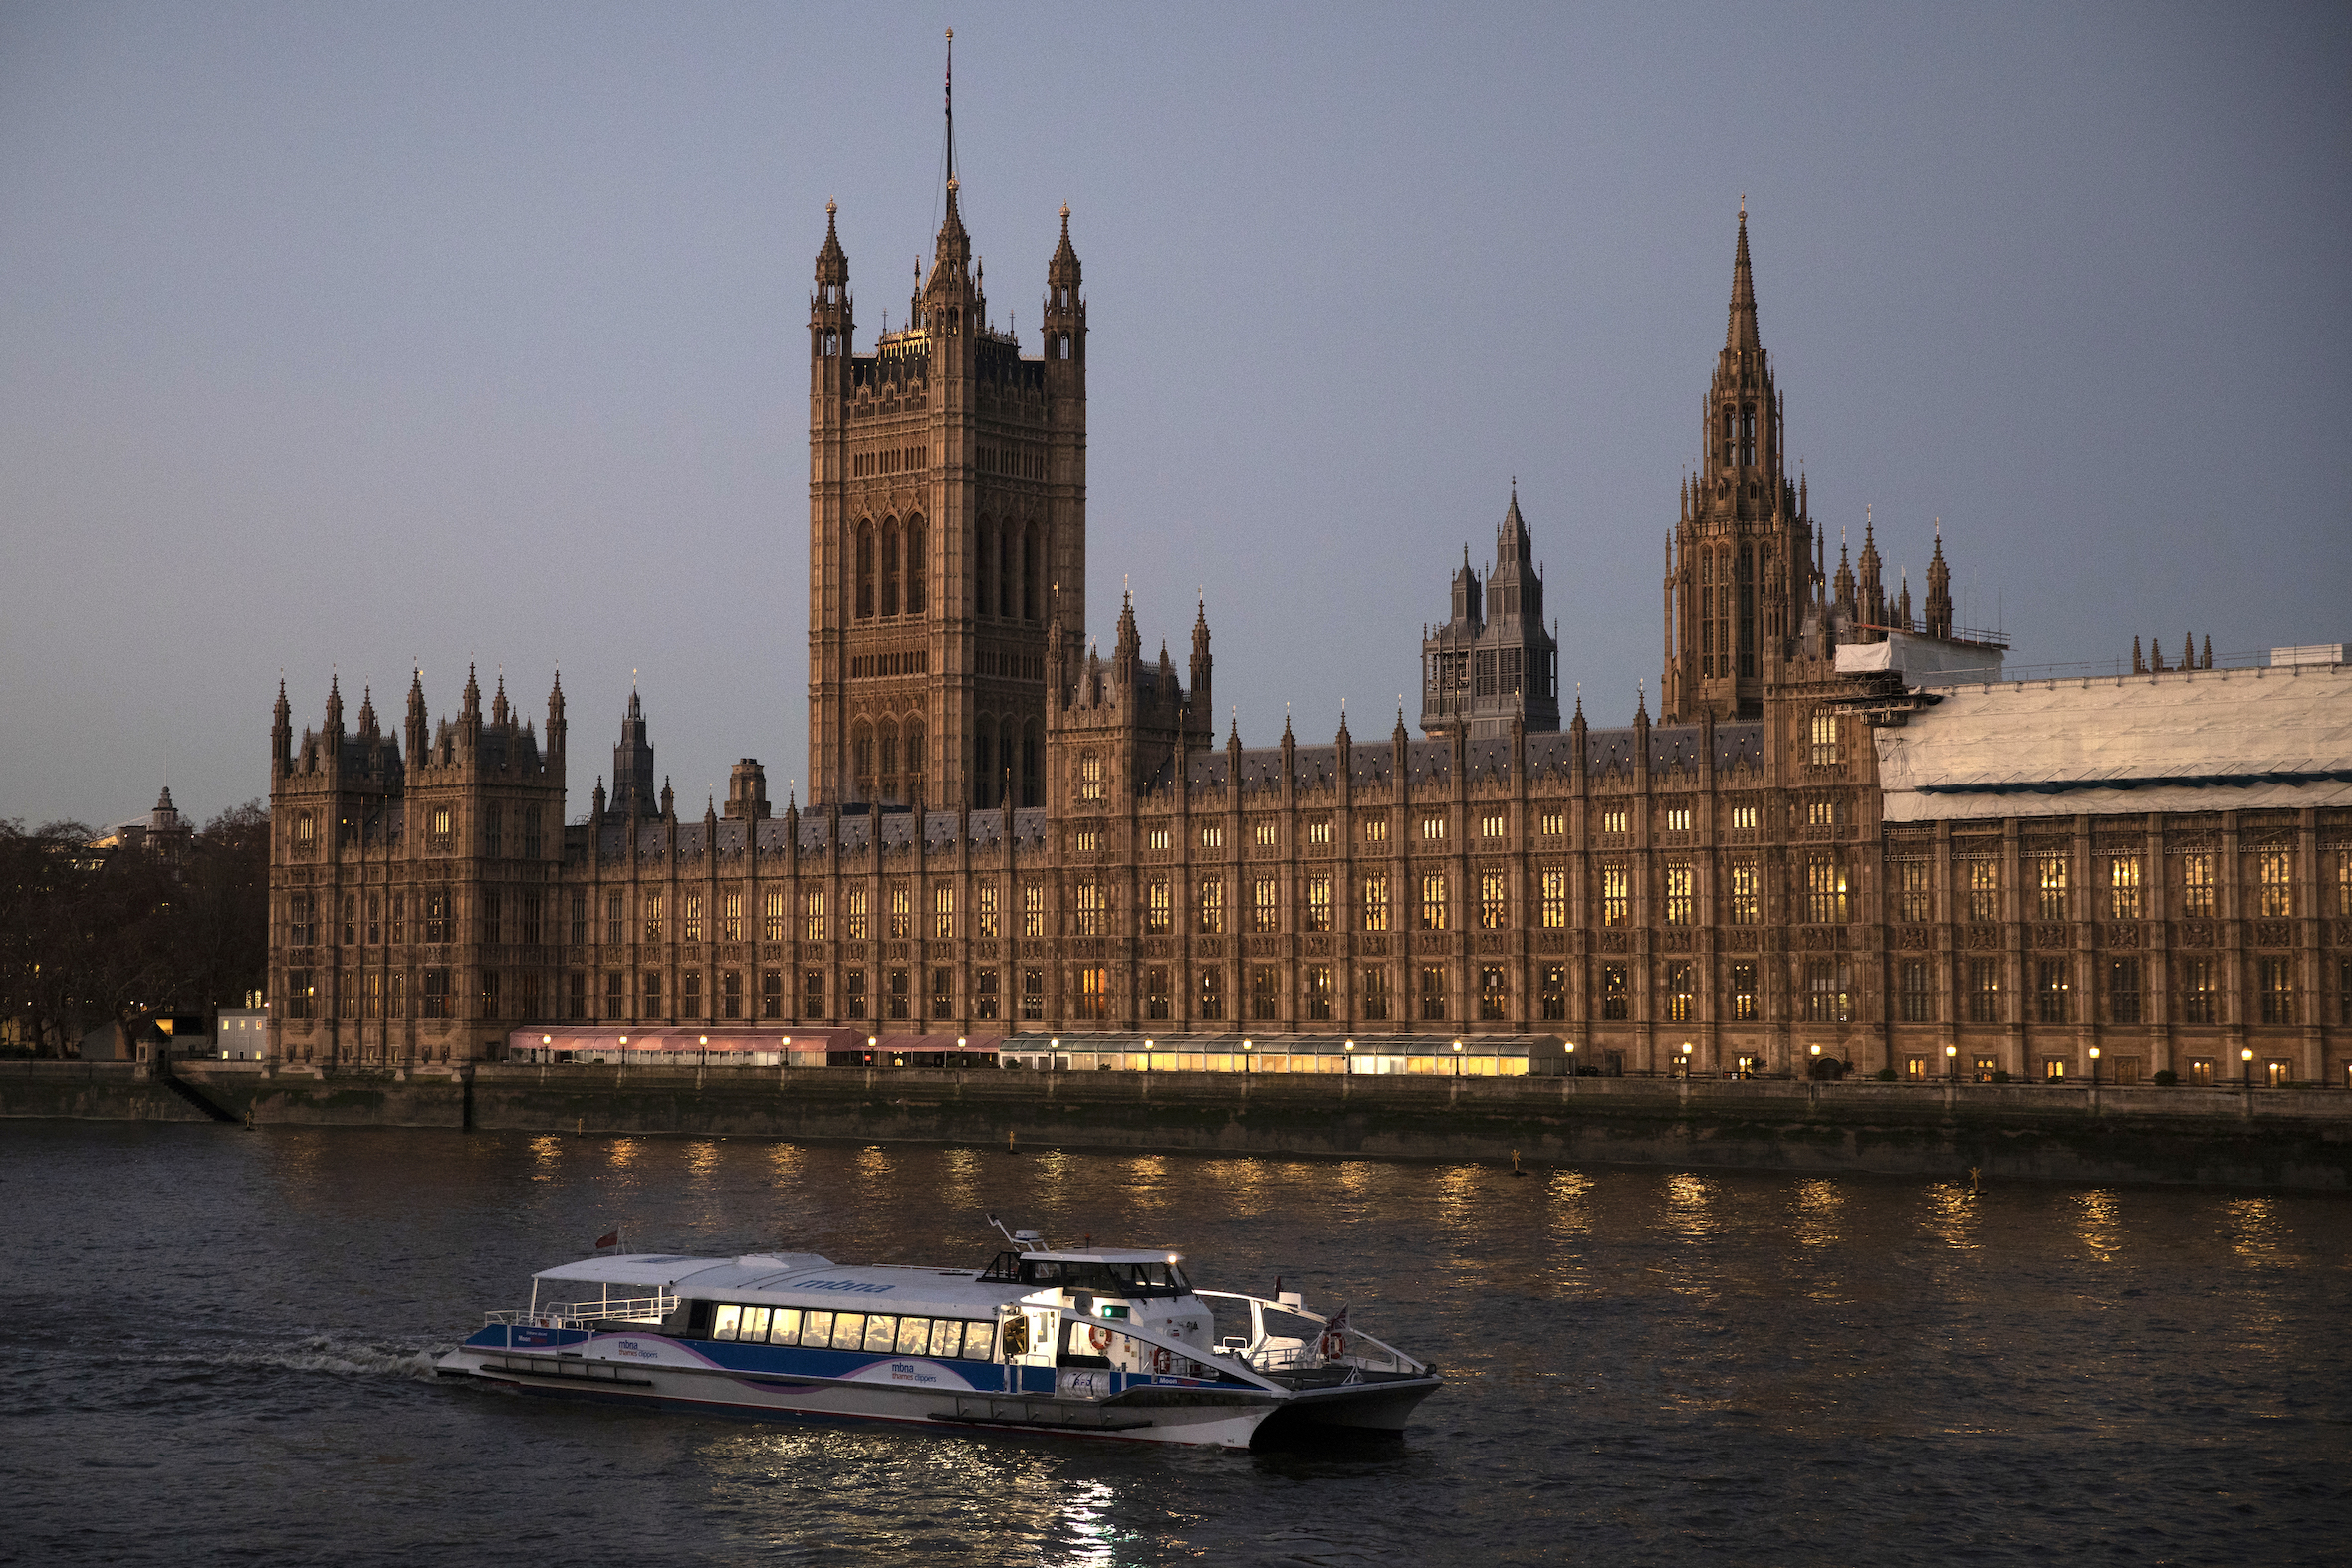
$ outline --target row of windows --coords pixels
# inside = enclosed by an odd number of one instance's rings
[[[955,969],[930,968],[928,993],[917,997],[916,973],[900,967],[882,972],[877,998],[861,966],[842,971],[840,1016],[849,1021],[957,1018]],[[345,972],[337,1014],[346,1021],[456,1017],[451,970],[425,970],[412,997],[405,972]],[[604,973],[601,1017],[607,1021],[663,1018],[691,1021],[704,1017],[703,972],[681,971],[675,1008],[664,1012],[664,975],[642,971],[633,1013],[624,972]],[[1794,978],[1795,1006],[1804,1022],[1845,1023],[1857,1019],[1855,970],[1845,959],[1806,959]],[[482,974],[473,1017],[525,1021],[548,1016],[540,974],[520,972],[509,989],[495,970]],[[2100,967],[2100,1021],[2134,1025],[2147,1020],[2145,968],[2138,958],[2108,958]],[[1973,959],[1956,970],[1961,1019],[1980,1024],[2006,1023],[2002,959]],[[2071,960],[2029,960],[2029,1021],[2052,1025],[2078,1021]],[[2196,1026],[2225,1022],[2217,962],[2209,957],[2179,960],[2175,1021]],[[2289,959],[2260,959],[2254,964],[2250,1021],[2279,1027],[2299,1021],[2294,967]],[[1941,1022],[1942,1000],[1931,961],[1906,959],[1897,963],[1894,1016],[1905,1023]],[[1657,1017],[1674,1022],[1695,1021],[1702,964],[1672,959],[1659,967]],[[1411,1015],[1430,1022],[1453,1017],[1447,965],[1412,968]],[[1758,962],[1726,963],[1724,1019],[1749,1022],[1761,1017]],[[1115,999],[1106,967],[1084,966],[1076,972],[1070,1015],[1081,1020],[1110,1018]],[[1300,1015],[1309,1022],[1335,1019],[1334,966],[1310,963],[1299,970]],[[1248,969],[1243,1016],[1265,1022],[1282,1018],[1282,971],[1273,965]],[[1476,969],[1474,1014],[1484,1022],[1512,1018],[1509,970],[1489,965]],[[1597,975],[1601,1019],[1631,1019],[1632,965],[1607,961]],[[1355,1017],[1376,1023],[1398,1016],[1388,969],[1362,969]],[[1190,1016],[1204,1022],[1227,1018],[1226,971],[1214,965],[1195,974]],[[1534,1012],[1546,1021],[1568,1018],[1568,966],[1539,965]],[[1142,971],[1142,1014],[1155,1022],[1176,1016],[1171,967],[1153,964]],[[711,1016],[734,1021],[754,1016],[744,971],[720,972]],[[1004,1019],[1004,974],[985,968],[972,974],[971,1015],[985,1022]],[[289,1019],[320,1017],[315,971],[297,968],[287,973]],[[1018,971],[1019,1015],[1026,1022],[1046,1018],[1046,972],[1034,967]],[[758,973],[757,1017],[770,1021],[785,1018],[785,975],[769,968]],[[825,970],[803,971],[800,1017],[828,1017]],[[588,1018],[588,974],[575,970],[567,976],[565,1011],[574,1022]],[[2352,960],[2340,965],[2338,1010],[2352,1024]]]
[[[2028,918],[2044,921],[2069,921],[2079,909],[2087,919],[2138,920],[2146,915],[2144,856],[2136,852],[2110,852],[2093,860],[2098,883],[2087,890],[2075,887],[2072,856],[2061,853],[2032,854],[2024,858]],[[2295,914],[2293,850],[2266,846],[2246,855],[2252,914],[2257,918],[2290,918]],[[2002,861],[1979,856],[1954,864],[1955,895],[1965,919],[1976,924],[2001,921]],[[2168,856],[2177,869],[2173,901],[2179,918],[2213,918],[2217,913],[2217,856],[2208,850]],[[1896,919],[1921,924],[1934,919],[1933,864],[1923,858],[1894,861]],[[2352,914],[2352,851],[2337,851],[2333,868],[2338,913]]]
[[[993,1360],[997,1326],[995,1321],[823,1311],[721,1303],[714,1313],[712,1335],[714,1340],[808,1347],[939,1359]]]
[[[1094,753],[1081,753],[1078,764],[1079,801],[1091,803],[1105,799],[1101,760]],[[1509,814],[1500,810],[1482,810],[1473,824],[1474,836],[1490,842],[1509,838]],[[1442,812],[1427,812],[1418,818],[1414,829],[1424,843],[1444,842],[1450,835],[1450,817]],[[1665,832],[1692,832],[1695,808],[1685,804],[1662,807],[1661,819]],[[1538,835],[1557,838],[1567,832],[1566,810],[1548,807],[1536,813]],[[1333,822],[1328,816],[1306,817],[1302,824],[1308,845],[1321,846],[1333,843]],[[1600,833],[1621,835],[1629,832],[1631,812],[1626,808],[1604,808],[1600,815]],[[1272,818],[1263,818],[1251,822],[1251,842],[1264,848],[1280,843],[1280,824]],[[1734,830],[1755,830],[1761,811],[1757,805],[1734,805],[1729,810],[1729,822]],[[1813,802],[1814,825],[1843,825],[1843,801]],[[1362,840],[1367,843],[1387,843],[1389,823],[1385,815],[1362,819]],[[1198,841],[1203,848],[1222,848],[1225,824],[1210,821],[1197,826]],[[1157,851],[1171,847],[1171,828],[1156,825],[1146,829],[1146,845]]]
[[[528,804],[517,811],[515,847],[523,859],[542,859],[545,845],[542,807]],[[455,848],[455,818],[452,806],[435,804],[422,812],[427,847],[439,853]],[[487,858],[505,858],[509,847],[506,805],[492,801],[483,812],[482,852]],[[314,809],[303,809],[293,813],[290,830],[293,851],[307,855],[319,847],[320,813]],[[348,818],[338,821],[339,845],[353,841],[353,823]]]
[[[926,466],[926,449],[920,445],[851,453],[851,477],[856,478],[918,471]]]

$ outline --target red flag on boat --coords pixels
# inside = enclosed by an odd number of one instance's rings
[[[608,1247],[617,1247],[621,1235],[616,1228],[597,1239],[594,1244],[596,1249],[602,1249]]]

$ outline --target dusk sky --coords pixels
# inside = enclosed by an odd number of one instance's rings
[[[2128,658],[2133,637],[2210,637],[2217,654],[2352,637],[2352,8],[2324,6],[899,7],[14,3],[0,6],[0,817],[114,822],[146,809],[163,778],[198,819],[266,792],[269,713],[283,669],[299,727],[318,724],[332,673],[395,727],[414,662],[436,716],[454,714],[469,660],[536,716],[560,664],[572,721],[570,814],[584,813],[637,670],[659,766],[694,815],[741,756],[807,798],[807,302],[827,197],[837,198],[864,352],[905,302],[940,211],[942,29],[953,25],[962,202],[998,313],[1031,347],[1063,201],[1089,296],[1088,631],[1107,646],[1126,579],[1147,644],[1183,654],[1198,590],[1245,744],[1329,739],[1344,699],[1357,737],[1385,736],[1465,547],[1484,564],[1515,476],[1562,634],[1561,672],[1596,724],[1625,723],[1660,669],[1662,558],[1726,320],[1738,206],[1746,193],[1761,319],[1817,520],[1860,541],[1867,504],[1887,562],[1919,579],[1940,515],[1962,623],[2006,627],[2012,667]]]

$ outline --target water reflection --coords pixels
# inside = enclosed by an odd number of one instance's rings
[[[1979,1247],[1978,1233],[1981,1218],[1978,1195],[1956,1183],[1940,1183],[1929,1187],[1925,1194],[1927,1213],[1924,1224],[1927,1231],[1954,1250],[1973,1251]]]
[[[2075,1195],[2078,1218],[2077,1234],[2095,1262],[2108,1263],[2116,1261],[2121,1250],[2123,1232],[2118,1218],[2115,1196],[2110,1192],[2100,1190]]]
[[[556,1135],[543,1135],[530,1140],[528,1148],[533,1168],[533,1180],[542,1183],[552,1183],[560,1179],[562,1143]]]
[[[2227,1210],[2234,1253],[2243,1262],[2257,1268],[2298,1266],[2299,1260],[2287,1256],[2282,1247],[2274,1201],[2268,1198],[2249,1197],[2233,1200]]]
[[[1837,1183],[1823,1178],[1801,1182],[1796,1193],[1797,1222],[1792,1232],[1800,1245],[1816,1249],[1836,1246],[1843,1237],[1836,1222],[1844,1204],[1844,1194]]]

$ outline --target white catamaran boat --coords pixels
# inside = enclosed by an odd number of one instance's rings
[[[1050,1250],[1037,1232],[1022,1230],[985,1269],[837,1265],[815,1253],[753,1254],[729,1258],[636,1254],[600,1257],[540,1271],[526,1309],[488,1312],[483,1329],[436,1363],[440,1374],[537,1394],[695,1409],[732,1416],[860,1419],[1232,1448],[1338,1433],[1399,1433],[1420,1401],[1441,1386],[1437,1370],[1350,1326],[1346,1310],[1325,1318],[1289,1291],[1272,1299],[1193,1288],[1176,1253],[1154,1249]]]

